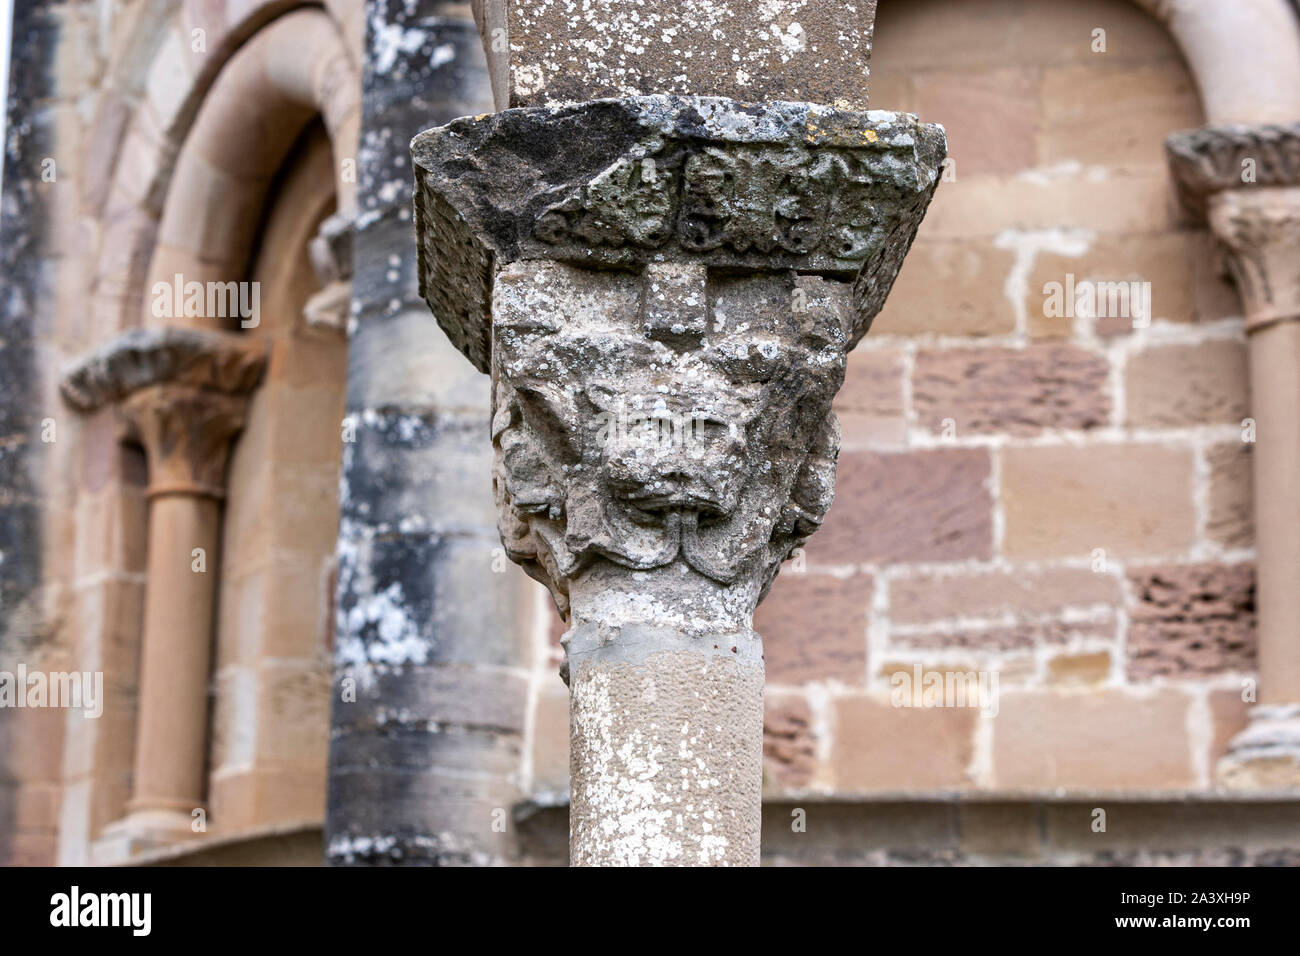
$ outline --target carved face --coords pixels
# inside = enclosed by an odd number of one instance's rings
[[[733,276],[708,273],[703,266],[651,265],[640,275],[533,261],[513,264],[500,271],[495,284],[493,337],[495,482],[502,537],[511,557],[550,587],[564,611],[565,580],[590,562],[604,560],[629,569],[649,570],[681,561],[723,585],[755,581],[765,590],[782,559],[819,524],[832,498],[839,429],[829,407],[844,375],[848,290],[840,283],[791,273]]]

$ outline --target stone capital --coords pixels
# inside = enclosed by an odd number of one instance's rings
[[[91,353],[66,371],[60,384],[60,392],[71,406],[82,412],[91,412],[124,399],[137,390],[160,384],[176,384],[228,394],[247,394],[258,384],[266,363],[264,347],[237,334],[196,329],[166,328],[130,330]]]
[[[244,427],[247,395],[226,393],[177,383],[164,383],[135,390],[117,405],[125,437],[137,441],[145,448],[149,466],[148,495],[179,494],[224,498],[224,473],[231,439]]]
[[[1226,253],[1228,265],[1242,297],[1248,332],[1300,316],[1300,183],[1300,124],[1248,126],[1213,126],[1172,134],[1166,141],[1166,152],[1181,201],[1196,217],[1206,220]]]
[[[116,406],[125,438],[141,442],[150,462],[150,495],[180,493],[222,498],[226,457],[231,438],[242,428],[249,394],[257,384],[265,366],[265,349],[235,334],[200,330],[166,328],[129,331],[87,357],[68,371],[59,387],[66,401],[80,411],[89,412],[108,405]]]
[[[1248,126],[1244,125],[1211,126],[1170,134],[1165,143],[1167,158],[1181,201],[1197,218],[1205,218],[1211,197],[1221,192],[1259,188],[1300,186],[1300,124]]]
[[[840,434],[830,403],[843,380],[846,357],[882,306],[938,181],[945,148],[943,131],[906,114],[848,112],[802,103],[741,104],[717,97],[645,96],[499,113],[460,120],[420,135],[412,144],[417,180],[416,219],[422,293],[450,339],[494,381],[493,422],[499,526],[508,555],[549,587],[574,626],[632,624],[710,634],[743,633],[784,558],[818,527],[831,502]]]
[[[1247,332],[1252,332],[1281,321],[1300,320],[1300,187],[1228,190],[1215,194],[1209,202],[1209,222],[1215,235],[1227,253],[1228,264],[1243,301]]]

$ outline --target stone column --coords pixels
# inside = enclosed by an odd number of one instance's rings
[[[262,372],[263,355],[232,334],[168,329],[130,332],[86,360],[65,378],[62,391],[69,402],[83,411],[114,403],[121,417],[124,437],[142,444],[149,464],[149,547],[133,784],[127,817],[106,834],[112,857],[190,836],[193,810],[204,805],[207,746],[208,689],[225,469],[231,441],[243,426],[247,397]]]
[[[1215,772],[1219,783],[1231,787],[1274,789],[1300,786],[1300,292],[1300,125],[1211,127],[1170,137],[1169,154],[1183,198],[1193,210],[1203,212],[1223,248],[1242,300],[1250,357],[1252,418],[1256,421],[1253,460],[1256,523],[1259,689],[1248,728],[1237,736]]]
[[[493,381],[492,435],[499,530],[508,555],[548,587],[571,628],[563,639],[571,704],[571,861],[578,865],[757,865],[761,799],[763,654],[751,617],[784,560],[820,523],[832,499],[839,432],[830,402],[843,381],[846,356],[881,307],[936,185],[944,150],[943,131],[901,114],[864,111],[873,4],[823,4],[802,22],[745,1],[709,29],[679,29],[676,3],[618,1],[586,13],[549,12],[510,3],[480,4],[479,15],[502,113],[460,119],[413,141],[421,292],[452,342]],[[835,103],[744,102],[695,91]]]

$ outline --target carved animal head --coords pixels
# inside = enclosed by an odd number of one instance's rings
[[[818,526],[831,501],[839,433],[830,404],[843,379],[848,325],[848,288],[842,283],[792,273],[728,275],[697,266],[650,265],[641,274],[589,270],[535,260],[505,267],[496,279],[493,337],[495,481],[502,536],[511,557],[552,588],[563,610],[564,580],[590,561],[607,560],[629,569],[648,570],[681,561],[723,585],[752,579],[765,589],[789,551]]]

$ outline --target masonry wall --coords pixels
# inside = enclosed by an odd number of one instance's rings
[[[877,796],[885,793],[1202,790],[1211,786],[1213,764],[1243,720],[1254,673],[1253,544],[1245,352],[1238,299],[1221,272],[1205,227],[1182,218],[1173,195],[1161,144],[1167,133],[1204,124],[1196,88],[1170,37],[1131,3],[1054,0],[881,1],[873,58],[872,107],[907,110],[948,128],[952,161],[884,311],[853,355],[837,407],[844,433],[835,504],[801,560],[787,564],[755,619],[766,645],[767,685],[767,795]],[[1044,286],[1088,279],[1150,282],[1151,317],[1049,316]],[[997,675],[997,708],[896,706],[894,674],[913,676]],[[553,673],[540,676],[535,788],[544,795],[565,785],[564,697]]]

